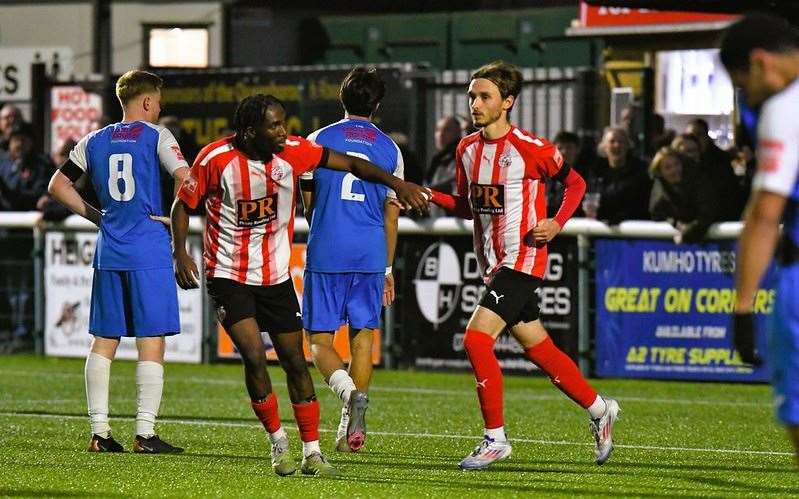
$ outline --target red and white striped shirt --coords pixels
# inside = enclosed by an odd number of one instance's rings
[[[468,198],[474,221],[473,232],[475,250],[482,275],[488,277],[503,266],[543,279],[547,262],[547,248],[545,244],[536,245],[530,232],[546,215],[545,179],[557,175],[563,165],[563,160],[554,144],[513,126],[509,132],[497,140],[485,140],[480,132],[476,132],[462,139],[456,151],[456,175],[457,195]]]
[[[289,136],[286,141],[285,149],[266,163],[250,159],[235,147],[232,136],[211,143],[200,152],[191,169],[191,176],[180,188],[178,196],[188,207],[195,208],[205,198],[206,217],[204,251],[205,273],[207,278],[224,278],[250,285],[274,285],[289,279],[289,261],[292,241],[295,209],[295,187],[298,176],[317,167],[326,155],[324,148],[301,137]]]

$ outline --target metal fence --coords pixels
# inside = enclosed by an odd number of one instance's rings
[[[550,67],[552,68],[522,68],[523,81],[522,90],[515,104],[510,117],[512,122],[521,128],[531,131],[537,135],[550,139],[560,130],[579,131],[584,127],[583,118],[585,114],[582,107],[586,90],[584,80],[580,74],[589,70],[585,68],[568,67],[564,68]],[[432,139],[436,121],[445,116],[456,116],[464,123],[471,123],[467,92],[471,71],[463,70],[445,70],[434,74],[433,81],[426,84],[426,100],[428,104],[427,135],[427,151],[435,151]]]
[[[36,345],[38,351],[43,351],[45,303],[43,242],[47,231],[73,231],[94,232],[93,226],[79,217],[71,217],[61,224],[43,226],[39,223],[39,213],[0,213],[0,230],[6,231],[0,241],[0,297],[3,301],[0,318],[5,348]],[[583,371],[590,372],[594,350],[592,341],[595,322],[592,311],[597,305],[591,279],[604,269],[595,269],[591,253],[595,240],[605,238],[622,238],[632,241],[644,239],[668,240],[674,237],[677,230],[665,223],[630,221],[612,227],[596,220],[572,219],[566,226],[562,234],[566,239],[577,240],[577,258],[578,278],[573,304],[577,311],[576,335],[578,344],[576,357]],[[400,218],[400,244],[411,244],[416,238],[434,236],[456,245],[456,239],[465,239],[471,232],[471,222],[449,218],[420,221]],[[384,319],[382,352],[383,366],[410,365],[397,343],[403,334],[414,334],[414,331],[400,331],[403,322],[394,307],[386,309]],[[731,240],[740,232],[741,224],[737,222],[716,224],[709,232],[709,239]],[[210,360],[209,350],[213,345],[212,339],[217,333],[213,319],[209,313],[206,321],[201,320],[203,332],[203,360]],[[398,249],[396,266],[400,271],[411,272],[420,262],[401,261],[402,250]],[[297,218],[295,227],[300,241],[309,227],[303,218]],[[203,223],[198,219],[192,219],[192,233],[201,233]],[[413,283],[415,278],[412,274],[407,274],[407,282]]]

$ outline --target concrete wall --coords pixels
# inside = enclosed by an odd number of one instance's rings
[[[72,48],[74,56],[73,70],[74,74],[86,74],[92,71],[92,39],[94,30],[91,2],[86,1],[59,4],[54,2],[0,5],[0,47],[6,48],[28,46],[67,46]],[[221,65],[223,51],[222,2],[210,2],[171,3],[167,1],[159,4],[141,2],[125,2],[113,3],[111,7],[113,57],[112,72],[119,73],[143,65],[144,45],[142,24],[159,23],[190,23],[209,24],[209,63],[213,66]]]
[[[20,5],[0,5],[0,47],[7,48],[26,46],[32,47],[41,46],[67,46],[73,49],[73,69],[75,73],[84,74],[91,72],[92,66],[92,11],[90,2],[77,2],[60,4],[51,3]]]
[[[147,41],[142,39],[143,35],[142,24],[192,23],[209,24],[209,66],[218,66],[222,64],[223,42],[223,19],[221,2],[165,3],[160,4],[127,2],[111,4],[113,58],[112,71],[118,74],[143,65],[144,45]]]

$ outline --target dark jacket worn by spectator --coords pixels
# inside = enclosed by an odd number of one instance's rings
[[[643,162],[629,154],[623,166],[611,167],[607,158],[599,158],[592,169],[588,182],[589,190],[600,193],[599,209],[597,215],[599,219],[606,220],[611,224],[617,224],[622,221],[629,220],[649,220],[649,214],[648,210],[651,187],[651,181]]]
[[[18,124],[13,130],[9,139],[9,151],[0,158],[0,210],[7,211],[31,211],[37,209],[37,203],[47,192],[47,186],[54,169],[53,165],[48,157],[33,150],[33,133],[28,124]]]
[[[658,221],[666,221],[677,227],[681,234],[681,242],[692,243],[701,241],[712,224],[719,220],[719,201],[710,176],[688,158],[681,156],[673,149],[664,146],[655,156],[650,168],[654,181],[650,198],[649,208],[652,219]]]

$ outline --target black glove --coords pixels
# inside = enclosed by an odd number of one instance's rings
[[[743,362],[757,367],[762,364],[762,360],[758,354],[755,345],[754,313],[735,313],[733,323],[733,340],[735,348],[740,355]]]

